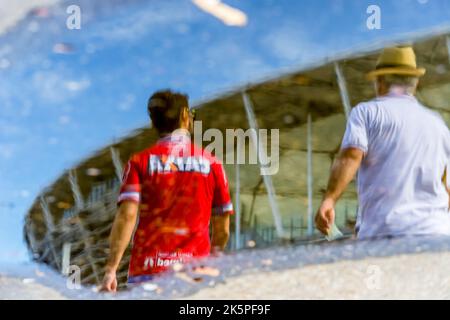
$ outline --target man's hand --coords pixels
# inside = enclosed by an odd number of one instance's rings
[[[318,230],[328,236],[335,221],[335,212],[334,208],[336,203],[357,172],[364,156],[364,152],[357,148],[347,148],[342,150],[341,150],[338,156],[333,163],[326,193],[323,201],[316,215],[315,221]]]
[[[117,288],[117,283],[116,272],[114,271],[107,271],[104,276],[100,290],[102,292],[116,292]]]
[[[327,235],[330,233],[332,225],[334,224],[335,218],[334,201],[330,199],[325,199],[322,203],[316,214],[315,221],[317,229],[325,235]]]
[[[115,292],[117,289],[116,271],[118,268],[123,255],[130,241],[137,219],[138,203],[131,201],[124,201],[120,206],[115,218],[112,229],[110,239],[110,254],[105,268],[106,270],[100,290],[104,292]]]
[[[217,255],[217,251],[223,251],[228,241],[229,237],[230,216],[229,212],[219,215],[213,215],[211,218],[212,230],[211,249],[211,253]]]

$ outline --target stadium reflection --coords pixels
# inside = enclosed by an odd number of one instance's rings
[[[15,144],[34,151],[35,158],[20,156],[13,165],[24,169],[12,179],[9,188],[23,174],[31,177],[28,182],[35,189],[54,175],[58,178],[36,193],[35,200],[19,208],[27,212],[23,229],[27,247],[34,260],[64,274],[68,264],[78,266],[82,285],[91,286],[100,283],[109,250],[108,239],[117,209],[117,200],[124,166],[131,156],[157,141],[159,135],[147,123],[145,104],[151,91],[166,87],[187,91],[194,101],[193,106],[204,130],[215,129],[225,135],[227,129],[248,129],[256,124],[260,129],[279,130],[279,171],[273,175],[262,177],[260,164],[224,164],[236,213],[231,220],[231,233],[225,254],[184,266],[174,265],[168,275],[124,293],[123,297],[173,298],[187,295],[193,290],[214,285],[253,268],[266,271],[312,263],[319,263],[386,253],[415,252],[416,248],[447,250],[448,240],[383,240],[379,242],[356,244],[352,241],[357,209],[357,197],[354,183],[337,206],[337,225],[345,234],[343,241],[336,244],[315,246],[326,241],[314,228],[312,216],[322,197],[331,164],[338,151],[346,121],[336,64],[340,66],[344,77],[349,80],[347,93],[352,104],[372,98],[374,90],[365,82],[364,73],[374,65],[379,49],[392,42],[388,41],[335,56],[335,52],[347,49],[348,43],[332,49],[322,48],[299,58],[304,48],[296,20],[303,7],[295,0],[288,1],[289,8],[268,0],[261,4],[242,3],[238,12],[231,10],[231,17],[222,15],[229,9],[204,7],[206,2],[172,1],[156,2],[115,0],[105,4],[84,0],[78,1],[82,11],[81,30],[68,30],[65,25],[67,14],[65,1],[43,2],[41,6],[33,6],[25,19],[3,31],[0,49],[0,71],[6,80],[0,91],[3,115],[27,128],[32,134],[22,132]],[[415,43],[419,63],[429,69],[418,96],[450,122],[447,100],[450,80],[448,64],[448,27],[401,38]],[[128,250],[118,273],[121,290],[125,290],[130,255]],[[255,142],[248,138],[240,148],[248,155],[255,152]],[[265,21],[295,21],[274,29]],[[245,94],[252,104],[246,107]],[[324,14],[316,19],[329,20]],[[1,154],[10,154],[5,146]],[[80,295],[92,295],[84,291]]]

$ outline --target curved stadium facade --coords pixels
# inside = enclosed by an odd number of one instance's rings
[[[277,174],[263,178],[257,165],[224,165],[230,181],[230,189],[238,214],[239,223],[234,223],[233,228],[239,227],[240,232],[232,235],[229,249],[244,248],[249,245],[264,246],[283,239],[291,241],[309,241],[320,237],[313,231],[310,217],[320,201],[327,182],[328,173],[334,156],[338,152],[346,121],[346,117],[352,106],[373,96],[373,89],[365,78],[365,73],[373,67],[380,49],[394,43],[381,43],[362,50],[355,50],[337,57],[228,92],[196,105],[198,117],[202,122],[203,129],[216,128],[223,132],[227,129],[241,128],[245,130],[251,127],[253,114],[259,128],[270,129],[279,129],[279,170]],[[82,282],[86,284],[99,283],[108,252],[108,238],[115,213],[122,166],[132,154],[145,148],[156,141],[157,135],[152,128],[141,128],[114,144],[106,146],[74,167],[61,174],[59,178],[37,196],[25,219],[24,234],[29,249],[35,259],[61,271],[68,263],[81,267]],[[399,42],[413,42],[417,54],[418,64],[427,68],[427,75],[422,79],[417,98],[442,115],[446,122],[450,123],[449,29],[430,33],[403,37]],[[350,235],[356,212],[357,196],[353,185],[337,209],[338,227]],[[119,277],[123,281],[126,277],[127,259],[123,260]],[[251,105],[244,105],[243,90],[250,99]],[[246,140],[246,147],[250,148],[250,142]]]

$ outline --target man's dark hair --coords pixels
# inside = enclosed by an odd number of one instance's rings
[[[152,122],[153,126],[157,129],[159,133],[169,133],[179,128],[180,126],[180,117],[181,113],[184,108],[189,108],[187,95],[170,91],[172,90],[163,90],[154,93],[148,100],[148,112]]]

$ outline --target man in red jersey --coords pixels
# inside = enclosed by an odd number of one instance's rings
[[[148,110],[153,125],[159,132],[160,138],[155,145],[132,156],[124,169],[123,180],[118,201],[119,207],[112,229],[110,241],[110,252],[101,291],[116,291],[117,287],[116,272],[123,255],[129,243],[135,227],[139,209],[139,221],[134,235],[127,283],[136,283],[149,280],[154,276],[169,269],[173,264],[186,262],[193,258],[206,257],[213,250],[223,250],[229,238],[229,215],[233,212],[226,175],[222,165],[215,157],[192,143],[190,137],[193,121],[193,115],[189,110],[187,96],[169,91],[160,91],[149,97]],[[209,233],[210,219],[212,226],[212,238]]]

